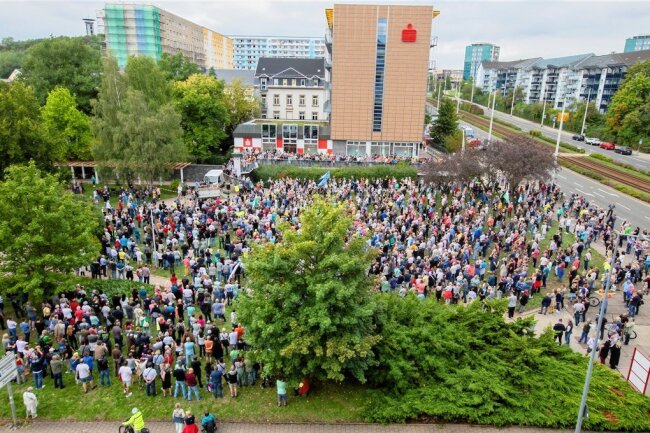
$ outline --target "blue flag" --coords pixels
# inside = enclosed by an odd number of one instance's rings
[[[328,184],[327,183],[331,176],[330,171],[327,171],[319,180],[318,187],[324,187]]]

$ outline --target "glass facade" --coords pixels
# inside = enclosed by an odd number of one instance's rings
[[[143,5],[129,5],[107,4],[105,8],[105,27],[107,47],[116,58],[120,67],[125,67],[128,60],[129,55],[147,55],[158,61],[162,55],[159,12],[155,7]]]
[[[376,67],[374,93],[373,116],[373,132],[381,132],[382,125],[383,107],[384,78],[385,72],[385,58],[386,50],[387,28],[388,23],[386,18],[379,18],[377,24],[377,36],[376,59]]]

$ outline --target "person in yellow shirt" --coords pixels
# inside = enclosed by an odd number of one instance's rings
[[[145,426],[144,421],[143,415],[141,411],[134,407],[132,410],[132,416],[127,421],[123,423],[123,426],[128,426],[132,427],[135,433],[142,433]]]

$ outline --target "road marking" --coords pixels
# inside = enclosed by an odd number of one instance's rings
[[[600,197],[605,198],[605,196],[602,196],[604,195],[598,193],[594,191],[594,194]]]
[[[566,180],[567,178],[565,176],[558,174],[557,175],[558,177],[563,179]]]
[[[609,195],[613,196],[618,197],[618,194],[612,193],[604,190],[600,188],[598,188],[598,190]]]
[[[582,194],[588,196],[592,196],[593,198],[594,194],[588,193],[577,188],[576,187],[576,191],[580,192]]]
[[[574,182],[575,185],[579,187],[584,188],[584,186],[576,182]]]
[[[649,220],[650,220],[650,217],[646,216],[644,217]]]
[[[624,205],[623,205],[618,202],[616,202],[616,204],[624,208],[625,210],[626,208],[629,212],[631,210],[630,208]]]

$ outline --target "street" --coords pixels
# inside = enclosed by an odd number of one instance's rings
[[[605,208],[610,204],[616,205],[615,212],[618,217],[617,224],[625,220],[642,229],[648,229],[650,226],[650,205],[646,203],[627,195],[587,177],[567,169],[561,168],[556,177],[556,182],[566,194],[576,193],[584,196],[596,204],[600,207]],[[487,139],[488,133],[480,128],[463,121],[459,121],[460,126],[468,126],[473,129],[475,137],[482,140]]]
[[[650,171],[650,155],[634,152],[633,155],[622,155],[609,150],[602,149],[597,146],[592,146],[572,139],[573,132],[562,132],[562,142],[572,145],[585,150],[587,154],[596,153],[601,154],[619,162],[629,164],[639,169]],[[558,130],[548,126],[541,127],[538,122],[534,122],[514,116],[495,110],[494,115],[495,119],[499,119],[512,124],[522,129],[522,131],[527,133],[531,130],[539,130],[545,136],[554,140],[557,139]],[[483,107],[486,116],[490,116],[490,110],[485,107]]]

